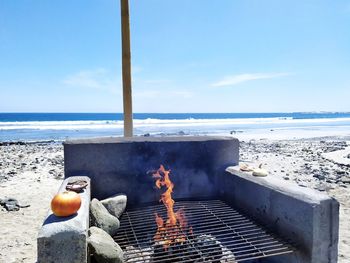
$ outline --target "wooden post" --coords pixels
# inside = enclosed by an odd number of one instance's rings
[[[129,12],[129,0],[121,0],[121,21],[122,43],[122,70],[123,92],[123,99],[124,121],[124,137],[133,137],[133,127],[132,104],[132,95],[131,72],[131,63],[130,40],[130,35]]]

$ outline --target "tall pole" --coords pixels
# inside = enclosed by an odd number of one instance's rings
[[[132,95],[131,72],[131,63],[130,40],[130,35],[129,12],[129,0],[120,0],[121,6],[121,21],[122,43],[122,70],[123,92],[123,99],[124,121],[124,137],[133,137],[133,127],[132,104]]]

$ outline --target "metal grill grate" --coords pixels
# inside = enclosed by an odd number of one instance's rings
[[[121,246],[124,251],[125,262],[211,262],[215,263],[228,262],[240,262],[260,258],[290,253],[293,253],[293,248],[257,225],[252,221],[221,201],[217,200],[211,200],[209,201],[179,201],[175,203],[175,210],[182,208],[184,209],[189,223],[193,230],[192,236],[187,235],[186,242],[181,244],[172,245],[170,249],[165,250],[161,247],[155,245],[153,239],[157,229],[154,216],[155,212],[166,219],[166,212],[163,205],[150,206],[128,211],[124,213],[121,219],[121,226],[114,240]]]

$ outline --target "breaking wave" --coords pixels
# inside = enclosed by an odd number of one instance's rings
[[[154,119],[150,118],[146,119],[134,119],[134,128],[138,129],[149,128],[182,128],[216,127],[224,127],[241,128],[239,127],[260,128],[263,126],[279,127],[307,125],[323,125],[342,124],[350,123],[350,118],[331,118],[309,119],[295,119],[291,117],[279,117],[275,118],[247,118],[237,119],[233,118],[225,119],[196,119],[192,118],[184,119]],[[89,129],[93,130],[100,129],[123,129],[123,121],[119,120],[114,121],[108,120],[99,120],[97,121],[33,121],[11,122],[0,122],[0,130],[23,130],[27,129],[34,130],[76,130]]]

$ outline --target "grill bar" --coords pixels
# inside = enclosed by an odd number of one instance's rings
[[[155,221],[155,213],[166,219],[166,211],[163,205],[159,205],[149,206],[125,212],[121,219],[121,226],[114,240],[124,249],[125,262],[139,263],[152,262],[185,262],[189,263],[193,262],[241,262],[254,259],[292,253],[294,250],[290,245],[269,233],[267,230],[260,227],[251,220],[223,202],[219,200],[212,200],[208,201],[180,201],[175,203],[174,210],[184,209],[188,222],[188,226],[192,228],[193,233],[189,234],[188,229],[182,230],[186,240],[182,243],[175,243],[165,250],[161,244],[154,242],[153,238],[156,233],[157,229]]]

